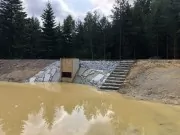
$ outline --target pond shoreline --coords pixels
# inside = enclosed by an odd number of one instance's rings
[[[126,79],[126,85],[118,91],[124,96],[134,98],[139,100],[152,101],[175,105],[180,105],[180,60],[173,61],[175,60],[139,60],[132,68],[129,74]],[[44,80],[42,81],[42,77],[36,80],[32,77],[40,75],[42,76],[43,71],[56,75],[60,73],[60,67],[57,60],[0,60],[1,65],[0,69],[0,81],[15,82],[34,82],[36,83],[40,82],[58,82],[59,76],[44,76]],[[114,69],[119,61],[91,61],[80,61],[80,69],[75,78],[74,83],[89,85],[97,87],[103,83],[108,76]],[[48,65],[51,65],[51,70],[49,70]]]

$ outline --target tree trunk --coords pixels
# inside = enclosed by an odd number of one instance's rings
[[[92,38],[91,37],[90,42],[91,51],[91,55],[92,61],[94,59],[94,55],[92,42]]]
[[[174,59],[176,59],[176,36],[175,34],[174,45]]]
[[[122,34],[121,21],[120,22],[120,40],[119,51],[120,61],[121,59],[122,53],[121,55],[122,49]]]
[[[133,55],[134,55],[134,59],[136,59],[136,49],[134,44]]]
[[[103,32],[104,40],[103,38],[104,42],[104,61],[106,58],[106,47],[105,38],[105,34]]]
[[[157,57],[159,57],[159,38],[157,34],[157,51],[156,49],[157,53]]]
[[[121,61],[122,53],[121,55],[122,51],[122,25],[123,17],[121,11],[120,12],[120,40],[119,51],[120,55],[119,53],[120,59]]]
[[[167,60],[169,57],[169,53],[168,50],[169,52],[168,40],[168,36],[166,36],[166,56]]]

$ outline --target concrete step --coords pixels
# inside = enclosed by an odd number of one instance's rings
[[[118,80],[110,80],[108,79],[104,82],[107,83],[116,83],[120,84],[124,83],[124,81]]]
[[[130,71],[126,68],[127,69],[117,68],[114,70],[117,71],[117,70],[123,72],[128,72]]]
[[[109,86],[118,87],[122,86],[122,84],[112,83],[105,83],[101,86]]]
[[[119,65],[132,65],[132,63],[119,63]]]
[[[122,66],[120,65],[128,66],[133,64],[125,63],[121,63],[118,65]]]
[[[129,66],[132,66],[134,64],[126,64],[122,63],[117,66],[127,66],[125,67]]]
[[[127,74],[127,72],[117,71],[113,71],[112,74],[125,75]]]
[[[116,69],[112,72],[117,72],[121,74],[124,74],[122,73],[127,74],[128,72],[128,70],[124,71],[117,69]]]
[[[123,66],[118,66],[115,68],[124,69],[130,68],[130,66],[127,67]]]
[[[133,65],[131,64],[119,64],[119,66],[126,66],[127,67]]]
[[[118,70],[122,72],[127,72],[131,69],[129,68],[117,68],[114,70]]]
[[[111,80],[115,80],[124,81],[125,79],[126,78],[118,77],[111,77],[111,76],[106,79]]]
[[[132,60],[122,60],[124,61],[120,61],[120,63],[134,63],[136,61]]]
[[[130,66],[118,66],[115,68],[124,69],[128,69],[132,67]]]
[[[100,89],[109,90],[119,90],[119,87],[107,86],[101,86]]]
[[[109,76],[112,77],[119,77],[123,78],[124,77],[125,79],[126,75],[113,74],[113,73]]]
[[[129,71],[133,63],[134,65],[135,61],[131,60],[123,60],[125,61],[120,61],[119,65],[117,65],[117,67],[115,69],[110,75],[105,82],[100,88],[100,89],[113,90],[119,90],[120,87],[124,85],[127,74]]]
[[[120,62],[119,65],[127,65],[125,64],[129,65],[133,63],[132,62]]]
[[[130,65],[134,64],[134,62],[120,62],[119,65]]]
[[[133,63],[129,62],[120,62],[119,65],[131,65]]]

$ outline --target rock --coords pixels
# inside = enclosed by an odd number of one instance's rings
[[[54,76],[57,70],[55,69],[57,68],[53,68],[50,73],[52,77],[53,76]]]
[[[51,70],[50,67],[49,69],[45,71],[45,74],[49,74]]]
[[[109,73],[114,70],[119,62],[120,61],[80,61],[80,67],[81,67],[79,74],[77,74],[83,78],[84,79],[82,80],[90,83],[91,79],[94,84],[95,82],[96,84],[96,80],[92,80],[91,76],[92,77],[95,77],[93,76],[100,74],[104,75],[99,81],[98,83],[102,83],[102,82],[109,74],[107,76],[107,73]],[[57,82],[59,81],[61,76],[60,73],[60,61],[57,61],[52,64],[46,67],[41,71],[37,74],[36,73],[35,78],[31,78],[28,82],[47,82]],[[81,70],[83,68],[85,69]],[[37,81],[36,79],[37,77]],[[90,79],[88,79],[89,77]]]
[[[90,75],[94,74],[94,71],[90,69],[86,71],[85,70],[84,74],[81,75],[84,77],[86,77]]]
[[[44,81],[45,82],[49,82],[50,80],[51,75],[49,74],[45,74]]]
[[[119,65],[119,61],[80,61],[80,67],[88,68],[88,69],[103,70],[110,71],[114,70],[117,65],[118,63]]]
[[[51,81],[52,82],[59,82],[60,80],[60,72],[56,72]]]
[[[53,63],[54,66],[60,68],[60,61],[56,61],[58,62]]]
[[[96,85],[97,84],[101,81],[102,78],[104,78],[104,75],[100,74],[97,75],[97,76],[93,78],[90,82]]]
[[[44,71],[40,71],[39,73],[34,76],[37,76],[39,78],[43,78],[44,76]]]
[[[36,77],[33,77],[29,79],[30,84],[31,83],[34,83],[36,79]]]
[[[43,82],[44,79],[42,78],[37,78],[36,82]]]

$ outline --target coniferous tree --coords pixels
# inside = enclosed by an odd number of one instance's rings
[[[85,45],[84,32],[84,25],[82,21],[78,20],[75,26],[75,33],[73,41],[73,50],[74,48],[73,56],[84,58],[86,58],[87,50],[87,48],[83,45]]]
[[[38,51],[41,49],[40,46],[41,48],[40,44],[41,30],[40,23],[38,19],[34,17],[30,18],[28,18],[26,24],[26,34],[27,44],[25,48],[25,58],[38,58],[40,57],[38,53]]]
[[[127,0],[116,0],[114,6],[113,11],[112,9],[113,15],[112,14],[113,23],[112,21],[113,29],[114,33],[112,33],[113,35],[113,47],[112,51],[114,52],[112,57],[116,59],[117,58],[121,59],[123,57],[122,53],[123,55],[123,47],[124,43],[123,45],[124,39],[124,31],[125,17],[125,13],[128,5],[129,5]]]
[[[96,25],[97,21],[96,23],[97,20],[96,17],[94,17],[93,13],[88,12],[85,18],[84,19],[84,35],[85,43],[85,47],[89,49],[88,50],[87,57],[93,59],[94,59],[96,54],[95,55],[95,50],[97,51],[95,47],[95,44],[96,42],[94,37],[96,33],[95,26],[97,29]]]
[[[63,56],[66,57],[72,57],[73,53],[73,39],[75,32],[74,34],[75,30],[75,22],[70,14],[64,21],[62,28],[63,40]]]
[[[56,49],[58,44],[57,43],[56,29],[54,28],[56,28],[55,19],[54,13],[51,5],[49,1],[46,6],[46,10],[45,8],[44,12],[41,17],[42,17],[43,24],[42,31],[41,48],[42,48],[41,51],[42,56],[44,56],[46,58],[53,58],[57,57],[57,53],[54,53],[54,52]]]
[[[108,37],[108,33],[111,27],[111,25],[107,18],[104,16],[100,19],[99,26],[100,24],[101,33],[101,37],[100,35],[101,39],[101,43],[103,47],[102,46],[103,50],[103,58],[106,59],[107,57],[107,46],[109,45],[108,38],[111,38],[109,37]]]
[[[0,0],[0,58],[46,58],[73,57],[97,59],[108,59],[106,58],[115,59],[150,58],[156,56],[160,58],[180,58],[180,0],[134,0],[134,4],[130,6],[127,0],[116,0],[112,11],[112,20],[111,22],[107,16],[101,16],[98,12],[88,12],[83,21],[74,21],[71,15],[67,16],[62,25],[56,26],[54,13],[51,5],[48,1],[47,6],[42,15],[42,29],[40,28],[40,24],[37,18],[26,18],[26,14],[23,10],[22,3],[20,0]]]
[[[60,22],[56,28],[57,44],[56,52],[57,54],[57,58],[60,57],[62,57],[62,52],[63,54],[62,47],[63,43],[62,36],[62,28]]]
[[[26,43],[25,40],[25,32],[26,14],[23,10],[22,3],[22,1],[18,0],[1,0],[0,3],[0,16],[1,20],[0,22],[1,38],[1,42],[4,54],[2,55],[6,58],[23,58],[24,52],[24,48]]]

